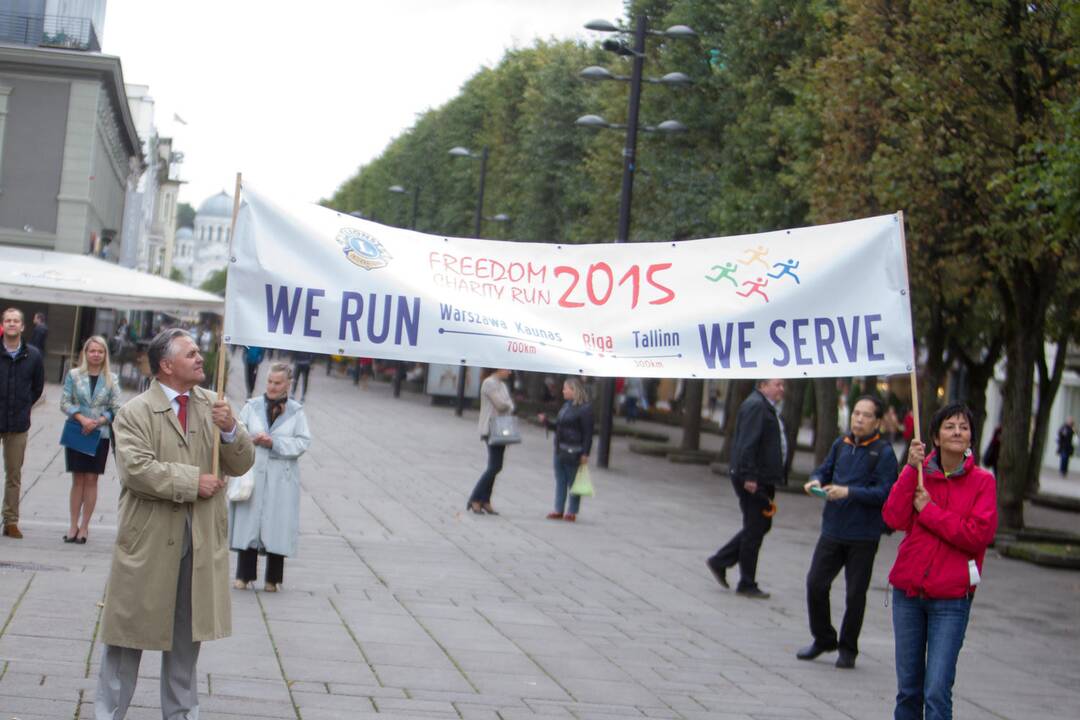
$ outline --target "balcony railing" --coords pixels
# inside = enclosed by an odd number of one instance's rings
[[[50,47],[77,50],[100,52],[101,47],[91,20],[86,18],[46,15],[23,15],[0,13],[0,42],[10,43],[36,47]]]

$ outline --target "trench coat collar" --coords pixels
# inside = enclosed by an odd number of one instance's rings
[[[187,444],[187,438],[180,425],[169,398],[159,381],[154,378],[147,392],[152,411],[156,413],[165,413],[168,421],[182,441]],[[188,409],[188,435],[200,426],[200,419],[205,412],[209,412],[209,401],[193,388],[188,393],[189,398]]]

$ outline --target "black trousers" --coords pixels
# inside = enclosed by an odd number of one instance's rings
[[[485,443],[488,451],[488,463],[487,467],[478,480],[468,502],[490,503],[496,477],[503,467],[503,461],[507,445],[494,445]]]
[[[814,640],[820,647],[831,648],[838,647],[855,655],[858,651],[858,638],[863,623],[867,592],[870,584],[875,556],[878,548],[878,541],[840,541],[821,536],[815,548],[807,578],[807,598],[810,629]],[[832,583],[842,568],[845,574],[846,603],[839,638],[831,622],[830,591]]]
[[[293,381],[292,392],[295,396],[301,379],[303,380],[303,388],[301,397],[306,399],[306,394],[308,387],[311,364],[302,365],[298,364],[295,367],[295,375]]]
[[[247,394],[249,398],[253,395],[257,379],[259,363],[249,363],[245,362],[245,379]]]
[[[738,564],[740,569],[740,578],[736,590],[749,590],[757,587],[755,579],[759,552],[765,535],[771,530],[772,518],[762,515],[769,506],[775,494],[775,488],[771,485],[759,485],[757,491],[751,495],[743,486],[743,481],[732,478],[733,486],[738,497],[743,520],[743,528],[728,543],[718,550],[711,560],[725,568]]]
[[[253,549],[239,550],[236,575],[237,579],[247,582],[251,582],[257,580],[257,567],[258,551]],[[284,562],[285,556],[267,552],[265,581],[269,583],[278,584],[282,583]]]

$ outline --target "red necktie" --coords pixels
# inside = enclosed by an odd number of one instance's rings
[[[187,425],[187,405],[189,398],[187,395],[179,395],[176,399],[179,405],[179,411],[177,415],[180,424],[184,432],[186,433]]]

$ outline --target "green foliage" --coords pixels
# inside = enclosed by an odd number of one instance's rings
[[[184,282],[185,278],[181,271],[174,267],[170,269],[169,280],[176,282]]]
[[[192,205],[186,202],[182,202],[177,205],[176,222],[176,228],[187,227],[193,227],[196,212]]]
[[[211,273],[204,282],[200,285],[200,289],[221,296],[225,295],[227,272],[224,268]]]

